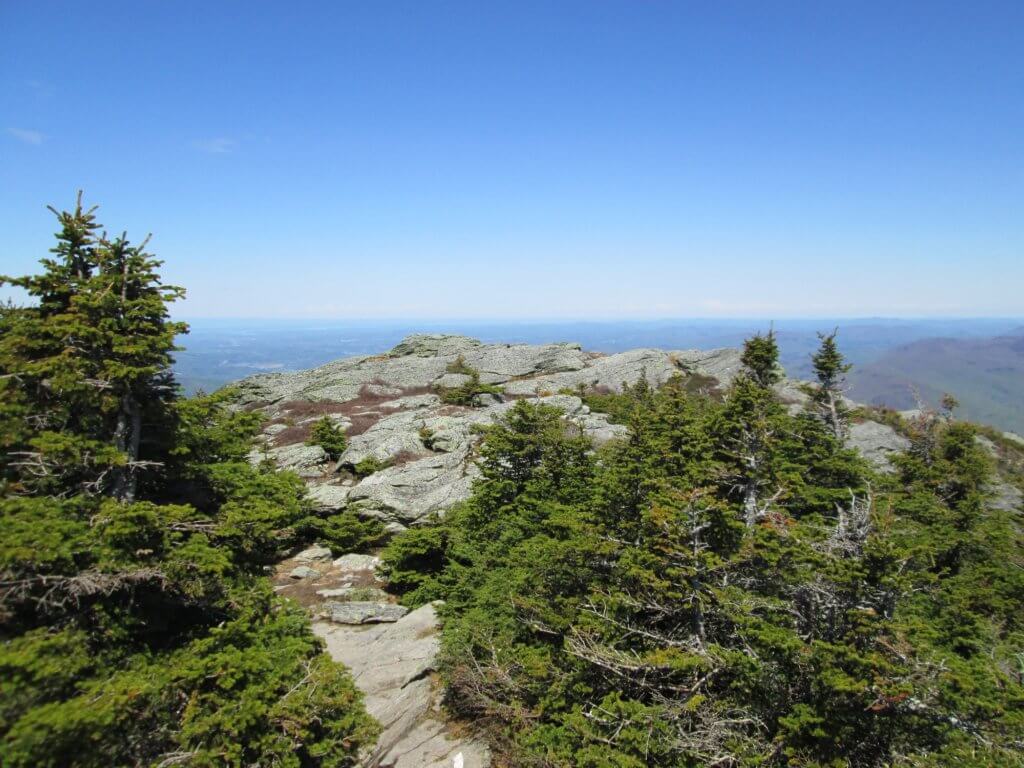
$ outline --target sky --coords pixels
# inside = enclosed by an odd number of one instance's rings
[[[1024,2],[611,2],[264,2],[0,0],[0,273],[29,273],[51,245],[54,222],[45,205],[69,207],[80,188],[111,232],[154,233],[149,249],[164,260],[164,280],[189,289],[176,315],[197,318],[585,318],[889,316],[1024,316]]]

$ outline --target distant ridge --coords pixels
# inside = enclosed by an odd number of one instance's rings
[[[890,350],[874,361],[854,369],[850,376],[850,396],[859,401],[901,409],[915,407],[915,391],[926,403],[935,404],[946,391],[960,400],[960,417],[1019,433],[1024,432],[1024,325],[1008,333],[984,338],[935,338],[916,341]]]

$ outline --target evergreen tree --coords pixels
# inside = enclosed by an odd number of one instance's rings
[[[745,341],[741,358],[746,374],[760,386],[766,388],[772,386],[782,379],[782,374],[779,364],[779,350],[774,330],[770,330],[765,336],[759,333]]]
[[[43,259],[43,274],[1,279],[24,290],[38,305],[9,313],[11,320],[0,342],[0,366],[14,378],[21,399],[32,414],[30,435],[12,454],[4,470],[21,486],[50,493],[80,492],[107,493],[128,501],[135,498],[139,471],[154,465],[148,454],[162,449],[144,442],[147,415],[161,411],[175,394],[169,369],[175,336],[188,330],[184,324],[168,321],[168,304],[185,295],[181,288],[162,285],[156,270],[161,264],[145,252],[145,242],[133,247],[124,235],[112,240],[99,233],[93,209],[83,209],[80,194],[73,212],[56,213],[61,226],[53,259]]]
[[[844,439],[847,433],[850,413],[843,396],[844,378],[852,366],[847,364],[836,343],[837,330],[827,335],[819,333],[820,347],[812,356],[812,363],[817,379],[817,386],[812,389],[811,397],[814,408],[838,440]]]
[[[745,341],[742,357],[744,369],[733,382],[726,396],[725,406],[720,413],[717,429],[725,438],[720,445],[719,454],[724,471],[723,478],[731,495],[741,497],[743,519],[748,528],[767,515],[772,505],[781,499],[786,490],[784,479],[780,473],[779,450],[782,437],[780,423],[785,411],[771,387],[780,379],[778,358],[779,352],[773,331],[763,336],[759,334]]]
[[[629,387],[619,394],[587,395],[627,423],[630,434],[587,455],[557,415],[527,404],[484,437],[485,471],[471,499],[436,525],[402,534],[385,550],[385,563],[411,603],[444,598],[443,672],[453,707],[485,728],[498,759],[509,765],[612,767],[725,765],[878,768],[885,766],[1020,765],[1024,692],[1012,661],[1022,648],[1018,608],[1024,595],[1020,535],[984,505],[989,470],[970,429],[941,419],[934,425],[925,458],[916,450],[899,459],[899,476],[874,475],[820,417],[788,414],[771,389],[776,362],[770,346],[754,340],[745,357],[751,366],[735,380],[722,401],[690,393],[680,378],[655,391]],[[558,456],[573,456],[569,475],[543,469]],[[748,515],[748,482],[753,482],[757,514]]]
[[[247,456],[261,421],[257,415],[227,408],[227,395],[181,400],[169,373],[174,337],[186,328],[168,320],[167,305],[183,292],[160,284],[157,261],[124,237],[108,240],[79,199],[74,211],[61,213],[57,247],[39,275],[7,280],[37,300],[35,305],[0,310],[0,420],[13,428],[4,434],[4,486],[0,507],[0,763],[6,768],[189,765],[202,766],[351,766],[376,731],[347,672],[324,655],[303,611],[276,598],[261,570],[312,525],[300,478],[249,464]]]
[[[328,417],[324,416],[316,422],[312,427],[308,444],[322,447],[330,460],[336,461],[347,448],[347,437],[345,431]]]

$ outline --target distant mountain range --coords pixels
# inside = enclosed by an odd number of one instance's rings
[[[947,392],[955,396],[961,404],[959,412],[962,417],[1019,433],[1024,433],[1024,326],[1005,334],[984,338],[929,338],[899,346],[886,352],[879,358],[852,371],[849,380],[851,398],[863,402],[888,405],[900,409],[916,407],[915,391],[924,402],[934,405]]]
[[[210,391],[254,373],[307,369],[338,358],[384,352],[412,333],[461,333],[489,343],[547,343],[557,341],[579,342],[585,349],[610,353],[644,347],[667,349],[739,347],[747,336],[772,327],[771,321],[746,319],[702,320],[684,319],[651,321],[554,321],[532,322],[399,321],[193,320],[191,333],[179,340],[185,349],[176,356],[175,374],[187,392]],[[817,332],[838,328],[840,348],[855,367],[850,376],[851,396],[860,401],[909,408],[915,405],[914,387],[927,402],[935,403],[945,391],[960,398],[963,417],[1017,432],[1024,432],[1024,322],[1020,319],[829,319],[775,321],[783,365],[791,377],[810,378],[810,356],[817,346]]]

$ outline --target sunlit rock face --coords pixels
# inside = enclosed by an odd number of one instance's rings
[[[268,459],[280,467],[293,470],[306,480],[314,506],[321,511],[348,509],[364,517],[380,519],[392,532],[414,525],[468,497],[479,471],[473,460],[483,427],[493,424],[523,397],[556,407],[597,445],[625,435],[627,429],[590,410],[577,394],[590,391],[618,391],[643,379],[656,388],[675,376],[688,377],[702,389],[724,389],[742,369],[739,349],[681,350],[637,349],[610,355],[584,351],[578,344],[487,344],[459,335],[412,335],[385,354],[347,358],[305,371],[252,376],[238,384],[240,406],[261,411],[269,417],[260,446],[251,454],[253,462]],[[889,428],[871,421],[853,427],[849,440],[873,462],[884,468],[891,452],[903,448],[903,439]],[[326,416],[348,432],[348,446],[338,460],[330,460],[321,447],[306,445],[312,423]],[[469,404],[446,404],[440,394],[471,383],[470,371],[491,391],[477,395]],[[783,378],[776,390],[791,409],[800,410],[807,399],[798,382]]]

